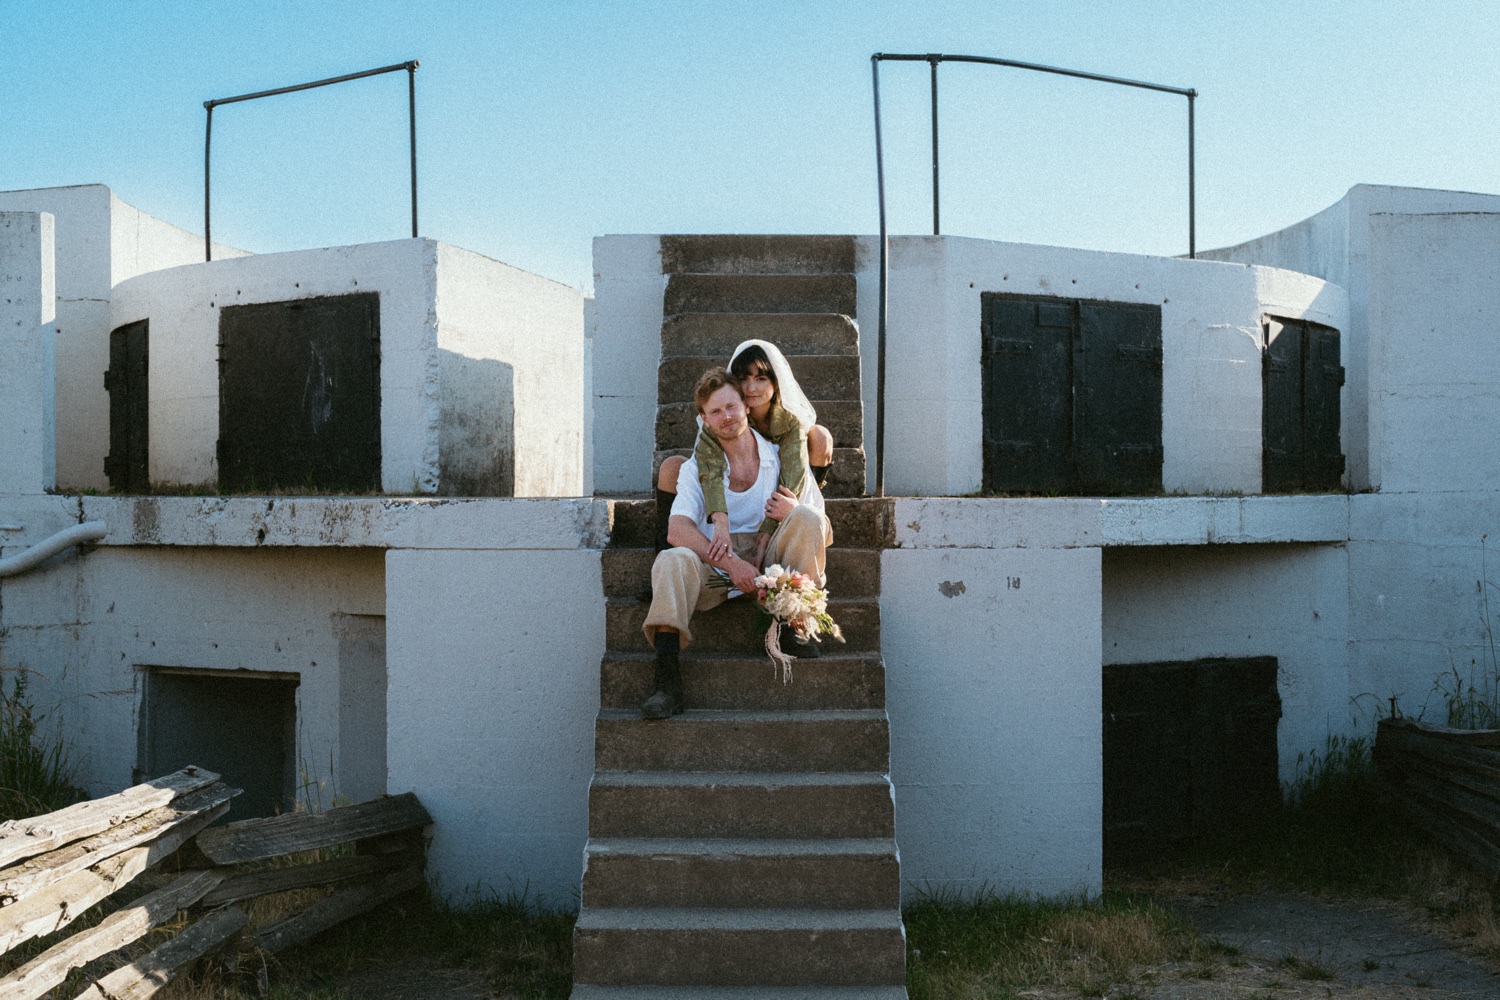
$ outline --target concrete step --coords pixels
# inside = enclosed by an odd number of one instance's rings
[[[655,428],[656,449],[690,449],[694,447],[699,433],[696,406],[689,401],[658,405]],[[831,432],[836,447],[858,448],[863,444],[863,406],[858,400],[813,400],[819,423]]]
[[[886,548],[894,546],[894,502],[888,498],[829,498],[824,509],[832,525],[836,547],[857,548]],[[649,548],[655,545],[655,501],[651,498],[621,498],[609,500],[610,548]],[[836,449],[836,464],[843,456]]]
[[[679,985],[751,985],[774,986],[846,985],[902,985],[905,980],[905,936],[898,910],[769,909],[613,909],[586,907],[580,913],[574,931],[574,978],[577,983],[666,986]]]
[[[683,274],[669,275],[663,299],[663,316],[700,312],[747,313],[831,313],[854,317],[856,313],[856,281],[853,274]]]
[[[683,663],[684,702],[695,709],[739,709],[774,711],[852,709],[880,709],[885,707],[884,669],[879,656],[838,653],[836,645],[815,660],[797,662],[792,683],[782,684],[766,654],[753,657],[685,657]],[[626,710],[637,709],[654,690],[653,654],[606,654],[601,665],[601,708]]]
[[[811,400],[844,400],[857,402],[861,400],[860,357],[845,355],[806,355],[787,358],[802,392]],[[705,370],[725,364],[726,355],[710,356],[686,356],[665,358],[660,362],[658,372],[658,405],[678,403],[693,404],[693,389]]]
[[[587,847],[582,899],[584,907],[695,907],[897,909],[900,903],[899,866],[894,839],[638,839],[590,838]]]
[[[881,553],[879,549],[857,549],[840,547],[836,536],[835,546],[827,550],[827,567],[828,586],[832,594],[839,597],[879,597]],[[655,548],[611,548],[601,552],[601,570],[605,596],[611,598],[649,599],[652,565],[656,555]]]
[[[833,773],[678,772],[596,770],[589,792],[589,832],[594,837],[821,838],[830,837],[885,838],[894,836],[893,789],[886,775],[876,772]]]
[[[703,356],[718,358],[718,364],[727,364],[735,348],[744,340],[759,339],[773,343],[787,355],[859,355],[859,329],[849,316],[833,313],[685,313],[666,317],[662,327],[662,357]]]
[[[865,495],[867,473],[866,456],[863,448],[843,448],[835,447],[834,452],[834,461],[828,472],[827,486],[822,491],[826,499],[841,498],[859,498]]]
[[[695,614],[692,621],[693,641],[684,654],[684,662],[696,655],[721,655],[750,656],[764,650],[763,638],[754,631],[755,603],[750,597],[742,596],[711,610]],[[879,604],[876,598],[845,598],[834,596],[829,599],[829,613],[840,626],[846,641],[841,644],[830,640],[829,651],[850,652],[874,652],[880,649]],[[642,629],[649,605],[639,600],[616,598],[606,600],[606,649],[612,652],[650,652]],[[788,643],[783,646],[788,652],[792,646]]]
[[[779,771],[784,772],[887,771],[889,763],[889,724],[884,710],[760,711],[689,709],[670,720],[643,720],[637,710],[601,709],[596,720],[596,769],[659,771]]]
[[[853,236],[823,235],[664,235],[659,238],[663,273],[772,274],[821,274],[854,272],[856,264],[855,242]]]
[[[905,986],[819,987],[730,987],[688,986],[678,987],[575,984],[570,1000],[909,1000]]]

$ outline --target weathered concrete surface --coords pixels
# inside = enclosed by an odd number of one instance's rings
[[[656,376],[661,350],[664,277],[658,236],[599,236],[594,239],[595,324],[592,337],[594,448],[594,489],[605,494],[641,492],[651,489],[654,416],[657,404]]]
[[[533,903],[557,907],[576,906],[587,825],[587,788],[593,768],[593,720],[599,697],[599,663],[605,647],[598,551],[402,549],[386,555],[389,780],[391,791],[416,791],[436,821],[428,868],[443,892],[455,898],[466,891],[526,894]]]
[[[667,274],[688,273],[731,274],[816,274],[849,273],[855,269],[855,243],[851,236],[744,235],[663,235],[661,239],[662,272]]]
[[[899,805],[897,839],[902,851],[904,894],[949,893],[965,899],[986,891],[1061,895],[1101,890],[1102,782],[1100,636],[1101,595],[1099,549],[894,549],[883,553],[881,606],[892,740],[891,772]]]
[[[1004,243],[956,237],[901,237],[890,240],[885,489],[894,494],[962,495],[979,490],[982,480],[981,294],[991,292],[1153,304],[1161,306],[1163,347],[1163,488],[1170,493],[1259,493],[1261,486],[1261,325],[1264,315],[1305,318],[1341,329],[1347,327],[1348,299],[1343,288],[1289,271],[1210,262]],[[874,441],[876,328],[879,283],[877,238],[861,237],[859,284],[862,354],[865,359],[866,440]]]
[[[55,216],[57,261],[55,297],[57,342],[55,388],[59,401],[57,432],[58,482],[68,489],[108,489],[102,462],[109,449],[108,398],[101,379],[108,366],[108,332],[122,323],[111,314],[111,298],[113,286],[137,274],[204,260],[203,238],[156,219],[122,201],[105,185],[87,185],[0,192],[0,211],[46,212]],[[241,257],[245,252],[216,244],[214,258]]]
[[[56,485],[56,465],[54,417],[55,359],[55,228],[52,214],[41,212],[0,212],[0,456],[0,494],[38,494]]]

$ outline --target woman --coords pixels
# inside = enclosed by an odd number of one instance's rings
[[[809,473],[821,488],[832,460],[832,438],[828,429],[816,423],[816,412],[799,386],[782,352],[764,340],[748,340],[737,346],[730,359],[729,369],[739,382],[748,409],[751,426],[778,446],[781,460],[780,485],[799,495]],[[701,427],[694,451],[715,536],[710,541],[709,558],[719,558],[728,553],[731,543],[723,491],[724,458],[722,448],[707,428]],[[662,511],[670,501],[663,495],[675,493],[679,470],[685,459],[675,456],[664,459],[658,477],[658,511]],[[761,526],[761,550],[777,523],[768,518]]]

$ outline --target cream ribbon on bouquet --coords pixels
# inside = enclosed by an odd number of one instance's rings
[[[754,580],[759,605],[772,619],[765,638],[766,650],[783,685],[791,682],[793,657],[780,649],[781,629],[784,625],[805,641],[816,641],[820,635],[826,633],[843,643],[842,631],[827,611],[827,592],[816,585],[811,577],[773,564]]]

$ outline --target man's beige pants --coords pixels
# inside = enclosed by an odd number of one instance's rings
[[[647,642],[654,645],[654,635],[659,627],[673,627],[681,634],[680,645],[685,649],[691,642],[690,620],[694,612],[707,610],[726,602],[728,587],[709,584],[718,574],[688,547],[673,547],[657,554],[652,570],[653,598],[643,627]],[[812,575],[822,587],[825,582],[825,551],[832,542],[831,525],[822,513],[806,505],[798,505],[771,536],[764,565],[778,564]],[[754,554],[755,533],[738,533],[731,536],[735,551],[745,559]]]

